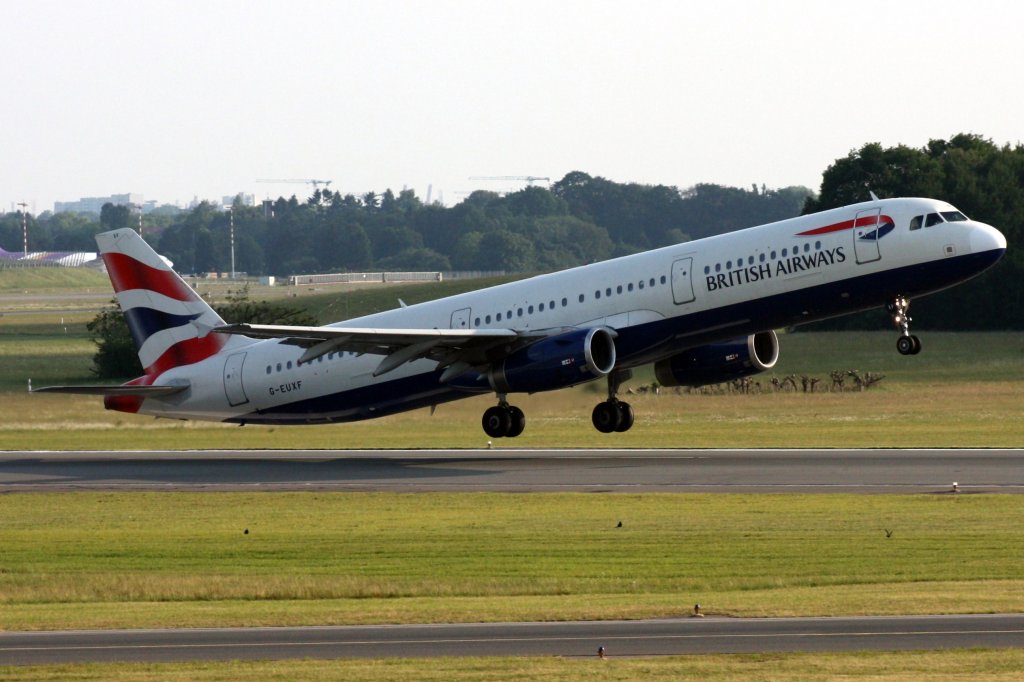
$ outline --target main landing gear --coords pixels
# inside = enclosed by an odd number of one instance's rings
[[[594,408],[592,415],[592,421],[595,428],[602,433],[623,432],[627,431],[634,425],[634,412],[629,404],[618,399],[616,395],[621,384],[631,376],[631,372],[626,370],[612,373],[608,375],[608,400],[600,403]]]
[[[483,429],[487,435],[493,438],[510,437],[517,437],[525,430],[526,420],[524,412],[518,407],[509,405],[504,394],[499,394],[499,404],[489,408],[485,411],[482,420]]]
[[[897,341],[897,351],[903,355],[917,355],[921,350],[921,342],[917,336],[910,334],[910,323],[912,319],[907,314],[910,303],[906,297],[899,295],[887,305],[887,309],[892,318],[894,325],[900,330],[901,334]]]

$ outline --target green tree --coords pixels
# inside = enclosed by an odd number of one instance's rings
[[[106,230],[120,229],[128,226],[131,219],[131,213],[129,207],[125,205],[118,205],[108,202],[101,207],[100,220],[102,227]]]

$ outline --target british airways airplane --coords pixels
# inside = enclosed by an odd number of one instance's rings
[[[104,395],[107,409],[169,418],[210,420],[246,424],[317,424],[361,420],[439,404],[480,393],[495,393],[497,404],[483,412],[483,430],[491,437],[518,437],[527,424],[522,410],[508,403],[508,395],[553,390],[605,378],[609,396],[593,409],[593,424],[600,432],[624,432],[633,425],[634,412],[616,393],[633,368],[653,363],[658,382],[666,386],[699,386],[751,375],[774,367],[780,346],[773,330],[885,305],[898,329],[897,352],[908,356],[922,350],[907,314],[910,299],[961,283],[994,265],[1005,254],[1006,240],[996,228],[969,219],[947,202],[920,198],[876,200],[706,238],[319,327],[226,323],[132,229],[121,229],[97,235],[97,241],[146,374],[121,386],[56,386],[36,390]]]

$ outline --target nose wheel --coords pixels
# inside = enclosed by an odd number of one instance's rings
[[[912,320],[907,313],[910,303],[906,297],[899,295],[887,305],[887,309],[891,316],[894,324],[901,332],[896,344],[898,352],[903,355],[917,355],[921,350],[921,343],[918,337],[910,333],[910,324]]]
[[[616,394],[621,383],[629,379],[632,374],[629,370],[613,372],[608,375],[608,400],[600,403],[594,408],[592,415],[592,421],[595,428],[601,433],[623,432],[627,431],[634,425],[634,413],[632,407],[627,403],[618,399]]]
[[[510,437],[517,437],[525,430],[526,421],[525,414],[520,408],[508,404],[501,395],[499,405],[488,408],[483,414],[482,423],[483,429],[487,435],[493,438]]]

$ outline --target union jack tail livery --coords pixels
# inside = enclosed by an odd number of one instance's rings
[[[121,308],[128,325],[147,379],[155,379],[172,367],[194,363],[218,353],[225,345],[228,337],[207,333],[213,328],[224,324],[224,320],[153,251],[136,232],[128,228],[97,235],[97,242]]]

